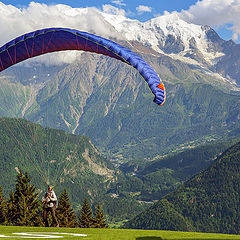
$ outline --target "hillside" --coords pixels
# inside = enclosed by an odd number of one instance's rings
[[[69,134],[63,131],[49,128],[45,128],[22,119],[0,118],[0,167],[1,171],[0,178],[0,185],[3,186],[5,194],[9,194],[10,190],[15,187],[15,179],[17,172],[21,169],[29,172],[33,184],[36,185],[41,195],[46,189],[46,182],[53,184],[58,195],[62,192],[64,188],[68,189],[75,210],[78,212],[84,197],[87,197],[93,205],[99,202],[103,205],[104,211],[110,222],[122,221],[130,218],[136,215],[161,197],[175,189],[191,177],[191,176],[208,167],[217,156],[233,143],[232,142],[211,144],[197,148],[188,150],[158,159],[151,161],[142,159],[121,163],[115,159],[110,160],[106,158],[97,150],[88,137]]]
[[[94,205],[101,203],[110,222],[116,220],[122,220],[130,217],[128,208],[131,208],[131,214],[136,215],[139,211],[143,210],[146,204],[137,202],[133,197],[124,195],[116,199],[112,197],[112,191],[116,189],[117,184],[125,186],[127,181],[123,173],[114,167],[110,161],[103,157],[91,142],[89,138],[85,136],[79,136],[67,133],[61,130],[45,128],[22,119],[0,118],[0,185],[2,186],[7,197],[11,190],[15,185],[16,174],[21,169],[28,172],[32,180],[32,184],[36,186],[41,195],[44,194],[49,183],[53,185],[59,197],[64,188],[67,188],[76,213],[80,210],[84,198],[87,197],[90,203]]]
[[[201,172],[195,176],[173,192],[167,195],[147,210],[131,220],[124,226],[127,228],[152,229],[179,230],[184,231],[218,232],[223,233],[239,234],[240,232],[239,224],[240,218],[239,212],[240,170],[240,142],[239,142],[225,152],[207,169]]]
[[[136,193],[136,199],[148,201],[155,201],[160,199],[164,196],[180,186],[186,181],[211,165],[216,158],[224,152],[228,148],[234,144],[234,142],[220,142],[200,146],[192,149],[188,149],[181,152],[174,153],[162,157],[160,156],[153,160],[132,160],[122,163],[119,167],[125,174],[127,176],[131,176],[132,186],[131,191]]]

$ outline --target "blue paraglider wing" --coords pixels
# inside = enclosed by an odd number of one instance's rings
[[[13,65],[27,59],[47,53],[66,50],[80,50],[92,52],[105,55],[122,61],[134,67],[146,81],[155,97],[153,101],[159,105],[163,105],[166,98],[166,94],[164,86],[158,75],[150,65],[139,56],[137,54],[114,42],[92,34],[71,29],[61,28],[51,28],[34,31],[21,36],[9,42],[0,48],[0,72]]]

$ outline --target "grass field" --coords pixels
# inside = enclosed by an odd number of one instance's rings
[[[185,239],[240,239],[240,235],[235,235],[215,234],[213,233],[209,234],[205,233],[181,232],[166,231],[144,230],[133,230],[111,229],[83,229],[75,228],[77,229],[67,228],[44,228],[22,227],[18,227],[0,226],[0,239],[38,239],[64,239],[95,240],[145,240],[180,239],[178,240]]]

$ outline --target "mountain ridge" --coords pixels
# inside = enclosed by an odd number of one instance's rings
[[[239,191],[239,165],[240,143],[239,142],[227,150],[213,162],[211,166],[201,172],[193,177],[176,190],[162,198],[159,202],[155,204],[146,211],[140,214],[124,225],[129,228],[156,229],[188,231],[215,232],[237,234],[240,230],[238,225],[239,217],[239,208],[238,203],[239,199],[238,195]]]

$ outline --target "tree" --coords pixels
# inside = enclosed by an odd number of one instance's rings
[[[1,185],[0,187],[0,224],[4,223],[6,220],[6,209],[7,211],[6,207],[6,204],[2,189]]]
[[[21,170],[17,176],[16,184],[16,188],[15,192],[10,194],[10,198],[8,202],[8,209],[9,207],[8,214],[9,222],[13,224],[13,225],[28,226],[39,226],[41,223],[40,216],[40,203],[38,199],[38,193],[36,193],[36,188],[30,184],[31,181],[29,176],[27,172],[23,175],[22,171]]]
[[[104,215],[101,209],[101,206],[98,204],[96,208],[94,223],[94,227],[97,228],[108,228],[108,226],[105,219]]]
[[[93,212],[91,208],[88,203],[87,198],[85,198],[83,203],[81,213],[79,217],[79,227],[82,228],[88,228],[93,227],[94,221],[93,216]]]
[[[14,193],[13,189],[10,193],[9,200],[8,198],[7,205],[7,212],[6,217],[7,223],[14,224],[15,217],[16,211],[16,207]]]
[[[68,194],[66,188],[61,194],[61,195],[59,199],[59,202],[57,210],[57,216],[59,221],[59,225],[62,227],[76,227],[77,224],[76,219],[73,208],[72,209]]]

